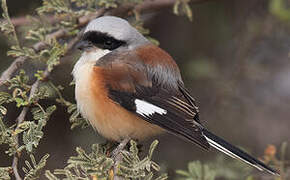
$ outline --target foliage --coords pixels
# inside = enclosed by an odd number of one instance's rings
[[[174,14],[179,15],[185,15],[190,19],[188,20],[192,21],[193,17],[192,11],[189,5],[190,0],[176,0],[175,5],[174,3],[173,10]]]
[[[217,178],[234,179],[236,179],[247,178],[246,174],[252,169],[251,167],[239,161],[233,159],[229,159],[227,160],[224,155],[218,155],[215,161],[206,163],[201,163],[200,161],[196,161],[188,163],[188,169],[187,171],[183,170],[177,170],[176,173],[181,176],[180,179],[201,180],[213,180]]]
[[[46,171],[45,175],[49,179],[58,179],[57,176],[62,175],[63,175],[68,179],[90,179],[90,177],[94,176],[98,179],[103,179],[107,178],[112,167],[114,163],[112,159],[107,157],[105,153],[105,149],[99,145],[96,144],[92,145],[92,152],[88,154],[81,148],[80,147],[76,148],[77,156],[73,156],[69,158],[68,163],[67,161],[68,165],[63,169],[59,169],[55,170],[52,174],[50,171]]]
[[[63,169],[56,169],[53,173],[50,171],[46,171],[45,175],[48,179],[53,180],[57,180],[62,175],[67,179],[88,180],[92,178],[101,179],[111,179],[114,174],[112,169],[114,164],[114,160],[106,155],[109,153],[104,146],[98,144],[94,144],[91,148],[92,149],[91,153],[87,153],[80,147],[76,148],[77,156],[73,156],[69,158],[67,166]],[[148,155],[144,159],[140,160],[140,159],[136,142],[131,141],[129,151],[123,150],[122,154],[123,156],[123,160],[118,168],[119,169],[117,173],[118,175],[127,179],[148,179],[148,180],[153,178],[153,171],[150,171],[152,167],[155,171],[159,171],[159,167],[156,163],[151,160],[153,152],[159,142],[155,141],[151,144]],[[167,179],[167,175],[163,174],[157,178],[158,180]]]
[[[185,177],[185,179],[192,180],[214,180],[215,176],[216,178],[216,174],[215,170],[211,169],[208,164],[201,164],[200,160],[195,162],[190,162],[188,165],[188,171],[181,170],[177,170],[176,173],[180,175]],[[183,179],[182,177],[181,179]]]
[[[24,180],[34,180],[39,178],[41,174],[40,174],[42,169],[45,167],[47,159],[48,159],[49,155],[47,154],[45,155],[44,155],[38,163],[36,161],[34,156],[32,155],[30,155],[31,163],[30,163],[27,161],[25,161],[25,163],[27,167],[28,168],[24,167],[23,166],[23,170],[25,174]]]
[[[151,169],[157,171],[161,170],[157,163],[156,163],[150,159],[152,159],[153,152],[155,149],[158,143],[159,142],[155,140],[151,145],[148,154],[145,158],[141,160],[138,156],[139,150],[138,150],[136,142],[132,141],[130,141],[131,146],[129,150],[130,151],[124,151],[122,152],[123,158],[123,160],[120,165],[117,174],[126,178],[127,179],[152,179],[153,177],[153,171],[152,173]],[[164,174],[157,178],[158,179],[167,179],[167,176],[168,175]]]
[[[0,167],[0,176],[2,180],[9,180],[10,178],[10,176],[9,175],[12,170],[11,167]]]
[[[24,122],[20,124],[19,125],[16,129],[17,132],[20,133],[19,132],[24,131],[23,136],[23,141],[24,145],[19,147],[21,148],[20,149],[25,147],[27,151],[31,153],[33,149],[33,148],[37,148],[38,145],[40,140],[43,136],[43,132],[42,130],[44,126],[45,126],[47,121],[50,117],[52,113],[56,110],[56,106],[54,105],[49,107],[45,110],[40,106],[31,110],[33,115],[33,118],[35,121]],[[34,122],[37,121],[37,123]],[[17,130],[19,129],[19,131],[18,131]]]
[[[18,45],[19,45],[19,41],[16,34],[16,31],[13,24],[12,23],[9,16],[8,9],[7,5],[6,0],[2,0],[2,4],[1,5],[3,12],[2,14],[4,21],[1,22],[0,26],[0,30],[9,38],[13,39],[14,43]]]

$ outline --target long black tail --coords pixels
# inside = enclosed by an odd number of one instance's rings
[[[211,146],[220,151],[224,153],[233,158],[239,159],[256,168],[261,171],[265,171],[271,173],[271,174],[279,176],[279,173],[273,169],[269,167],[260,161],[256,159],[240,149],[230,144],[221,138],[213,134],[207,130],[205,129],[203,129],[203,133],[206,139]]]

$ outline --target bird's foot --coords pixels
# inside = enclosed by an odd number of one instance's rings
[[[106,141],[103,145],[102,143],[102,147],[106,148],[105,149],[105,153],[107,157],[110,157],[111,152],[118,146],[118,143],[113,141]]]
[[[130,140],[130,138],[126,138],[122,140],[119,144],[112,152],[111,156],[114,161],[121,157],[120,155],[122,150],[124,149]]]

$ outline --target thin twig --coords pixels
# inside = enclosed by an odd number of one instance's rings
[[[16,27],[19,27],[31,24],[32,20],[32,19],[25,16],[19,16],[21,17],[17,17],[11,18],[11,20],[12,24]],[[63,19],[56,17],[52,15],[47,15],[49,16],[45,16],[45,20],[49,23],[53,24],[60,21],[61,20]],[[34,18],[33,16],[32,18]]]
[[[15,59],[12,63],[2,74],[0,78],[0,86],[4,85],[7,80],[11,79],[11,78],[14,73],[24,62],[25,60],[26,62],[27,57],[19,57]]]
[[[114,180],[123,180],[124,178],[117,175],[117,172],[119,168],[119,164],[123,161],[122,160],[123,157],[121,152],[126,146],[130,140],[130,138],[128,137],[126,138],[120,142],[120,144],[116,147],[112,153],[112,158],[114,161],[114,170],[113,168],[114,174]]]

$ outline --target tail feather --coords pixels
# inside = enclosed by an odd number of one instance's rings
[[[209,130],[204,129],[203,132],[204,136],[210,145],[211,146],[224,153],[233,158],[242,160],[244,162],[256,168],[261,171],[265,171],[273,175],[275,175],[280,176],[278,172],[275,170],[269,167],[260,161],[256,159],[240,149],[230,144],[224,140],[208,131]]]

